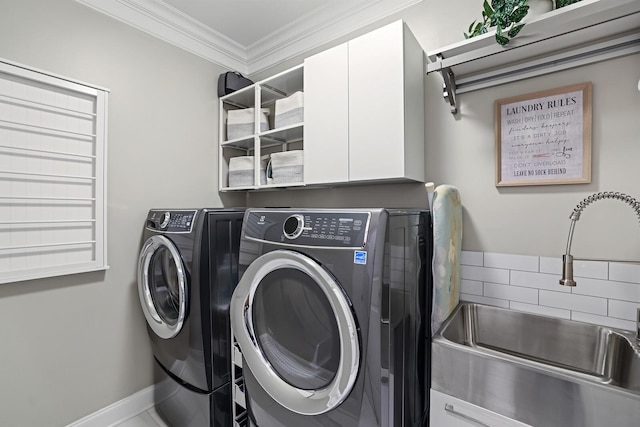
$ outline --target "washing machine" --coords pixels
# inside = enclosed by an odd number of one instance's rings
[[[245,397],[250,425],[262,427],[401,427],[426,426],[430,329],[432,227],[429,212],[419,210],[359,209],[248,209],[245,215],[240,246],[240,281],[233,294],[230,309],[232,330],[242,353]]]
[[[174,210],[154,209],[149,211],[144,227],[143,243],[138,262],[138,291],[150,338],[154,357],[161,376],[155,397],[157,410],[169,425],[176,427],[227,427],[232,425],[231,402],[231,351],[229,313],[230,298],[238,280],[238,254],[244,209],[184,209]]]

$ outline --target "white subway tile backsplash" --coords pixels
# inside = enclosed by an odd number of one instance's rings
[[[538,289],[490,283],[484,283],[484,296],[489,297],[521,302],[532,304],[538,304]]]
[[[585,277],[599,279],[608,279],[608,262],[592,261],[586,261],[574,260],[573,267],[574,265],[574,276],[579,277]],[[562,275],[562,257],[554,258],[544,257],[540,257],[540,272]]]
[[[571,312],[568,310],[561,309],[537,305],[511,301],[510,304],[510,309],[515,310],[533,313],[536,314],[554,317],[558,318],[569,319],[571,318]]]
[[[628,320],[635,321],[637,317],[637,309],[640,308],[640,303],[635,303],[623,301],[615,300],[609,300],[608,304],[608,316],[610,317]]]
[[[460,301],[469,302],[488,305],[495,306],[503,308],[509,308],[509,301],[507,300],[486,297],[482,296],[466,294],[460,293]]]
[[[460,292],[462,293],[476,295],[483,295],[483,282],[479,281],[470,280],[462,279],[461,284]]]
[[[572,320],[580,321],[590,323],[616,328],[628,330],[635,330],[635,322],[632,322],[615,318],[595,315],[579,312],[572,312]]]
[[[636,311],[640,304],[640,265],[591,261],[574,261],[574,276],[577,284],[575,288],[561,286],[558,282],[562,272],[562,257],[541,257],[471,251],[462,251],[461,264],[461,283],[460,300],[464,301],[495,306],[566,319],[571,319],[623,329],[635,330]]]
[[[585,295],[596,296],[604,298],[609,298],[628,301],[640,302],[640,284],[633,283],[619,282],[608,280],[603,280],[583,278],[576,278],[577,285],[572,288],[572,293],[576,294]]]
[[[559,285],[560,275],[556,275],[543,273],[535,273],[519,271],[511,271],[510,280],[511,285],[528,287],[540,289],[545,289],[560,292],[570,293],[570,288]]]
[[[608,267],[609,263],[605,262],[595,261],[586,261],[574,260],[573,267],[574,265],[574,277],[582,277],[598,279],[607,279],[609,274]]]
[[[589,313],[605,316],[607,315],[607,300],[602,298],[557,292],[543,290],[539,290],[539,304],[545,306]]]
[[[464,279],[497,283],[508,284],[509,282],[509,270],[463,265],[461,265],[461,278]]]
[[[484,253],[484,266],[488,267],[527,271],[534,272],[538,272],[539,257],[535,256],[514,255],[510,254],[490,253]]]
[[[562,273],[562,258],[540,257],[539,266],[539,271],[542,273],[547,273],[561,275]]]
[[[483,266],[484,265],[483,261],[484,253],[482,252],[465,251],[461,251],[461,265]]]
[[[613,280],[625,282],[640,283],[640,265],[635,264],[619,263],[609,263],[609,280]]]

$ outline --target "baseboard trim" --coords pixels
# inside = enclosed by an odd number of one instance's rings
[[[154,393],[157,386],[153,385],[135,393],[125,398],[95,412],[81,419],[70,424],[65,427],[98,427],[113,426],[123,422],[149,409],[155,405],[154,400]]]

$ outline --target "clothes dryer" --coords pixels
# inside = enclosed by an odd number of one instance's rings
[[[250,425],[262,427],[404,427],[421,425],[426,418],[429,377],[427,370],[431,289],[431,224],[429,211],[373,209],[248,209],[245,215],[240,247],[240,281],[233,295],[230,309],[232,330],[243,355],[244,384]]]
[[[160,414],[173,427],[227,427],[232,425],[231,396],[231,345],[229,318],[229,304],[232,293],[238,281],[238,258],[240,235],[244,209],[203,209],[155,210],[150,211],[145,222],[142,248],[139,256],[138,271],[138,288],[142,309],[146,319],[154,357],[165,378],[159,388],[163,396],[157,398],[156,406]]]

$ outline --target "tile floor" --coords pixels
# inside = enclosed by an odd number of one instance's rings
[[[137,415],[136,416],[116,425],[115,427],[170,427],[165,423],[157,412],[155,408],[152,408],[148,410]]]

